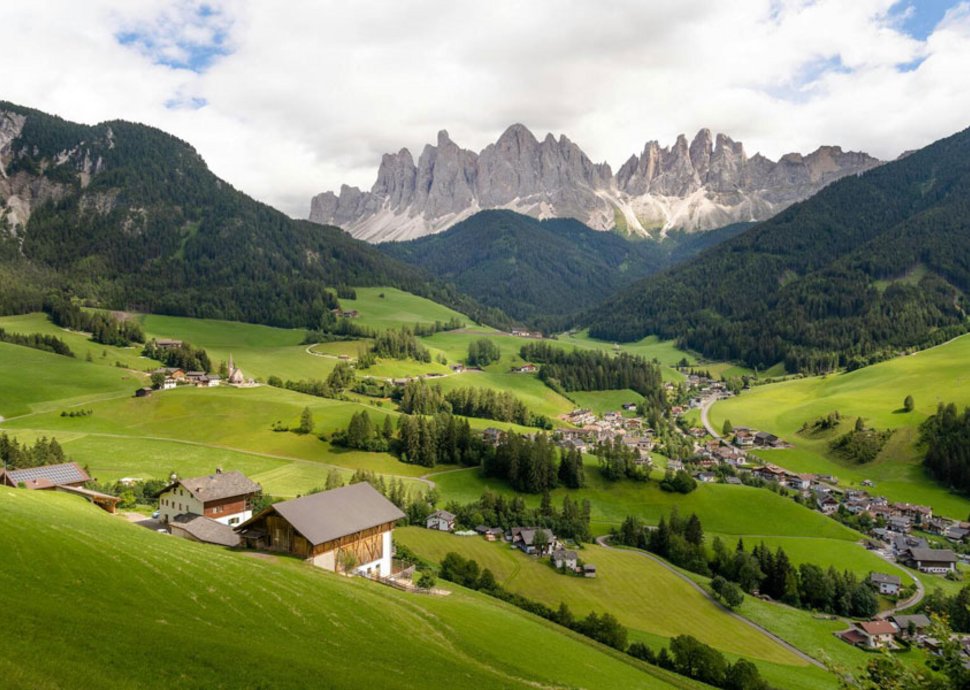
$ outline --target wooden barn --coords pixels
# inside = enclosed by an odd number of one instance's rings
[[[391,536],[394,523],[405,517],[404,513],[367,483],[360,483],[275,504],[264,510],[237,528],[244,545],[250,548],[289,553],[310,561],[316,566],[338,572],[355,572],[372,576],[385,577],[391,574]]]

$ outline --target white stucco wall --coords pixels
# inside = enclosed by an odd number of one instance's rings
[[[195,498],[181,486],[178,486],[173,489],[159,496],[159,507],[160,519],[163,523],[167,522],[171,522],[174,517],[183,513],[194,513],[199,515],[203,515],[203,504]]]

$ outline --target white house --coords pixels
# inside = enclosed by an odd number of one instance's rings
[[[901,581],[900,577],[886,574],[874,572],[870,574],[869,582],[877,588],[880,594],[894,596],[898,594],[901,588]]]
[[[225,472],[218,470],[214,474],[188,479],[176,479],[158,494],[159,504],[159,519],[166,524],[174,523],[176,516],[188,514],[202,516],[230,526],[238,525],[252,517],[252,499],[262,490],[260,485],[252,481],[239,471]]]
[[[442,510],[438,510],[430,515],[427,519],[426,523],[426,527],[430,529],[450,532],[454,530],[456,516],[448,511]]]

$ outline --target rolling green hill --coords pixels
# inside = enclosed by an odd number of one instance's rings
[[[840,366],[859,366],[909,348],[939,343],[967,329],[966,297],[970,289],[970,255],[966,239],[970,214],[970,133],[969,129],[858,176],[845,177],[771,219],[677,267],[634,285],[588,314],[591,335],[608,339],[633,340],[651,334],[677,339],[683,345],[717,359],[739,360],[763,370],[783,360],[790,371],[827,371]]]
[[[936,410],[938,402],[956,402],[961,408],[970,404],[970,374],[966,368],[970,357],[970,336],[963,336],[946,344],[908,356],[897,358],[849,373],[787,381],[753,388],[734,398],[716,403],[712,408],[711,421],[719,429],[726,418],[736,425],[745,425],[775,433],[795,445],[794,449],[759,452],[764,459],[795,471],[834,474],[845,484],[859,485],[865,478],[876,482],[875,492],[895,500],[932,505],[936,511],[962,521],[970,511],[970,498],[950,491],[930,478],[922,466],[922,454],[915,446],[918,425]],[[836,457],[829,450],[830,440],[846,432],[859,416],[867,426],[882,429],[895,429],[896,433],[875,461],[861,466]],[[798,433],[803,424],[833,412],[838,410],[845,420],[835,431],[821,433]],[[913,395],[915,407],[911,414],[902,410],[906,395]]]
[[[194,688],[207,687],[248,688],[359,687],[363,682],[389,688],[474,686],[480,688],[535,687],[694,687],[690,683],[589,642],[492,599],[457,588],[450,597],[408,595],[364,580],[339,577],[285,557],[257,558],[154,533],[63,494],[0,488],[0,551],[5,554],[0,574],[0,601],[8,631],[0,650],[0,673],[7,688],[123,687]]]
[[[292,219],[232,188],[209,171],[204,161],[190,145],[154,128],[121,120],[90,126],[77,124],[28,108],[0,101],[0,114],[23,123],[8,149],[13,152],[3,162],[7,175],[0,200],[0,313],[38,311],[51,288],[116,309],[254,322],[280,326],[317,327],[336,303],[332,289],[348,285],[390,285],[429,295],[482,317],[503,321],[500,313],[479,308],[471,299],[334,228]],[[31,199],[29,220],[7,208],[7,193]]]

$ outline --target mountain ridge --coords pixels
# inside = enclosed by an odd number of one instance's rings
[[[612,340],[635,340],[649,333],[677,339],[680,344],[714,358],[738,360],[763,369],[784,360],[789,371],[825,372],[841,367],[855,368],[913,348],[937,344],[970,328],[965,306],[970,290],[970,135],[970,128],[865,173],[840,179],[810,198],[685,263],[634,284],[586,315],[591,335]]]
[[[356,237],[373,243],[408,240],[442,231],[484,209],[508,209],[537,218],[573,218],[597,230],[619,229],[634,235],[664,235],[672,229],[707,230],[737,222],[763,220],[845,175],[856,174],[881,163],[864,153],[842,151],[839,146],[822,146],[808,155],[789,153],[774,162],[758,153],[748,159],[742,143],[702,128],[690,143],[682,133],[670,148],[650,140],[639,155],[633,155],[614,173],[608,163],[593,163],[579,146],[562,134],[558,139],[549,133],[540,142],[526,126],[514,123],[479,153],[458,147],[445,130],[439,131],[436,145],[426,144],[416,163],[408,148],[382,157],[376,181],[369,192],[343,184],[338,195],[327,191],[311,198],[310,221],[338,225]]]
[[[50,292],[60,292],[110,308],[255,322],[278,326],[319,328],[338,304],[334,293],[347,286],[393,286],[442,301],[477,320],[508,321],[495,310],[488,310],[423,272],[388,257],[336,228],[293,219],[253,199],[216,177],[191,145],[154,127],[118,120],[83,126],[30,108],[0,101],[0,311],[13,312],[41,309]]]

